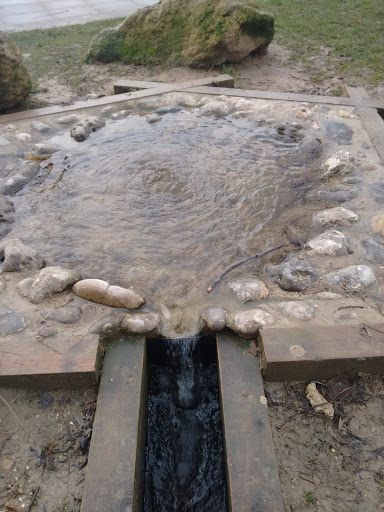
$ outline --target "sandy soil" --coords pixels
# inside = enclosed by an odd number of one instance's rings
[[[323,512],[377,512],[384,509],[384,381],[382,377],[374,378],[366,376],[353,377],[339,377],[316,385],[318,389],[328,401],[334,405],[335,414],[332,420],[313,410],[305,396],[306,383],[265,383],[265,389],[269,407],[270,418],[281,485],[286,512],[305,512],[315,510]]]
[[[38,487],[39,492],[30,510],[38,512],[76,512],[80,509],[90,436],[95,409],[96,389],[69,391],[59,391],[50,393],[0,388],[0,511],[20,511],[27,510]]]
[[[301,93],[317,95],[336,95],[341,93],[343,85],[359,86],[365,86],[372,97],[384,98],[384,88],[375,88],[364,82],[364,77],[358,77],[334,75],[329,71],[326,59],[318,59],[316,63],[304,64],[300,61],[290,60],[294,53],[276,44],[271,44],[266,51],[249,57],[241,63],[233,66],[233,74],[235,81],[235,87],[239,88]],[[187,80],[214,76],[223,73],[223,68],[214,68],[210,70],[193,69],[182,67],[168,69],[150,68],[138,65],[126,65],[119,63],[110,64],[84,64],[83,68],[84,74],[83,86],[76,88],[76,92],[57,79],[40,80],[39,89],[43,91],[34,96],[36,100],[54,104],[69,104],[79,99],[92,98],[102,95],[113,95],[113,82],[123,78],[135,80],[148,80],[173,83],[177,81],[182,82]],[[312,79],[314,69],[324,74],[324,78],[320,83]],[[326,48],[323,55],[326,57]]]

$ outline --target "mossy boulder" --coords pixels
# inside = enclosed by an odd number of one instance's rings
[[[92,42],[87,59],[108,62],[119,60],[125,62],[152,65],[166,65],[170,66],[185,65],[193,67],[208,67],[226,62],[237,63],[251,53],[267,46],[272,40],[274,33],[274,19],[272,15],[260,11],[255,1],[249,0],[162,0],[153,6],[143,8],[127,18],[117,27],[103,30]]]
[[[22,59],[21,53],[11,38],[4,32],[0,31],[0,112],[14,107],[20,104],[31,92],[31,81],[27,71],[21,63]]]

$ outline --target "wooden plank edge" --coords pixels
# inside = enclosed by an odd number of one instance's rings
[[[264,419],[262,420],[264,432],[263,431],[264,440],[269,440],[266,444],[272,447],[272,453],[268,454],[270,464],[268,468],[262,465],[264,461],[257,457],[250,458],[253,462],[257,460],[260,466],[264,478],[268,479],[268,485],[273,485],[273,492],[270,492],[266,504],[264,500],[266,496],[257,496],[257,503],[251,503],[253,496],[249,496],[249,503],[242,503],[241,510],[235,509],[234,504],[238,507],[239,502],[239,497],[234,498],[231,482],[231,474],[228,438],[226,434],[226,418],[233,419],[233,411],[228,412],[228,407],[224,403],[229,401],[224,396],[225,394],[223,382],[221,354],[225,350],[222,343],[225,338],[229,336],[233,339],[233,345],[237,345],[238,349],[247,359],[241,362],[249,362],[254,358],[254,367],[256,371],[254,375],[255,380],[259,380],[260,393],[264,395],[261,374],[258,368],[259,364],[257,359],[246,353],[249,346],[247,342],[228,329],[216,334],[216,340],[218,359],[218,374],[219,392],[222,417],[222,425],[224,446],[227,487],[228,503],[229,511],[234,512],[247,512],[250,510],[256,510],[260,512],[283,512],[284,508],[279,479],[277,464],[274,451],[271,429],[267,409],[263,407]],[[239,425],[239,431],[236,437],[241,440],[244,433]],[[249,473],[249,479],[255,479],[256,475]],[[239,371],[233,366],[234,375],[238,375]],[[252,400],[257,400],[258,396],[252,396]],[[237,473],[240,469],[238,466],[235,471]],[[233,359],[231,365],[236,363]],[[264,472],[268,469],[267,473]]]
[[[384,108],[384,100],[368,100],[351,98],[328,96],[315,96],[302,94],[255,90],[237,89],[230,89],[222,87],[217,87],[213,88],[208,86],[196,86],[184,90],[184,92],[188,92],[206,95],[218,95],[235,96],[256,99],[261,99],[281,101],[286,101],[325,104],[356,107],[363,107],[375,109]]]
[[[384,163],[384,122],[377,109],[372,109],[361,106],[357,109],[361,120],[373,143],[383,163]],[[354,87],[346,86],[344,88],[344,92],[349,98],[356,99],[369,100],[369,96],[364,87]],[[384,108],[381,106],[376,108]]]
[[[0,387],[35,389],[42,390],[75,389],[96,386],[98,379],[98,374],[96,370],[93,370],[80,372],[54,373],[48,373],[24,375],[4,375],[0,376]]]
[[[196,87],[204,85],[210,85],[227,80],[234,80],[228,75],[222,75],[212,78],[206,78],[179,83],[167,84],[149,89],[128,93],[116,95],[106,96],[92,100],[82,101],[76,102],[71,105],[65,106],[52,106],[39,109],[0,115],[0,124],[4,123],[8,123],[20,120],[31,119],[48,115],[66,113],[99,106],[105,106],[111,104],[115,104],[147,97],[155,96],[177,91],[179,92],[192,87]]]

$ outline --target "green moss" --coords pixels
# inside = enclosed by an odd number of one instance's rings
[[[106,63],[120,59],[125,37],[123,34],[112,28],[105,29],[93,40],[91,48],[86,57],[86,61],[89,62],[95,60]]]

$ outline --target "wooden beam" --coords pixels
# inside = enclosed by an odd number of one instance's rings
[[[135,92],[102,97],[92,100],[80,101],[68,106],[53,106],[32,110],[0,115],[0,123],[10,123],[18,120],[31,119],[48,115],[65,113],[94,107],[127,102],[127,100],[134,100],[173,92],[204,85],[213,85],[233,81],[232,77],[224,74],[217,77],[192,80],[186,82],[169,84],[162,84],[161,86]]]
[[[150,89],[156,87],[160,87],[166,85],[172,85],[159,82],[154,82],[131,80],[123,79],[118,81],[114,85],[114,93],[119,94],[128,92],[132,92],[132,90],[143,89]],[[206,85],[219,86],[223,87],[230,88],[234,87],[234,79],[229,75],[224,74],[217,77],[210,78],[210,84]]]
[[[231,512],[280,512],[284,511],[266,403],[258,359],[247,352],[249,344],[231,332],[224,332],[217,335],[219,373],[228,481],[228,487],[230,508]]]
[[[0,339],[0,386],[55,389],[96,385],[99,372],[99,366],[103,351],[96,335],[85,337],[69,337],[64,335],[39,341],[30,336],[20,335],[18,340],[13,336]]]
[[[321,96],[301,94],[276,92],[270,91],[247,90],[241,89],[230,89],[219,87],[212,88],[207,86],[197,86],[188,89],[184,89],[184,92],[188,92],[206,95],[220,95],[242,97],[244,98],[299,102],[321,104],[370,108],[384,108],[384,100],[370,100],[351,98],[327,96]]]
[[[89,512],[126,511],[137,512],[141,510],[141,500],[143,495],[144,445],[146,427],[145,416],[147,396],[146,383],[146,359],[145,338],[141,336],[135,337],[123,337],[117,344],[106,350],[98,398],[84,489],[81,512]]]
[[[358,108],[358,113],[379,155],[384,164],[384,124],[383,120],[377,111],[373,109],[362,106]],[[350,98],[355,99],[360,99],[369,100],[369,96],[364,87],[352,87],[346,86],[344,89]],[[377,108],[383,108],[382,104],[381,106]]]
[[[382,373],[384,366],[384,323],[370,326],[358,325],[348,325],[325,327],[276,328],[261,328],[259,342],[262,353],[262,370],[266,381],[279,381],[325,379],[331,378],[339,374],[353,372]]]

